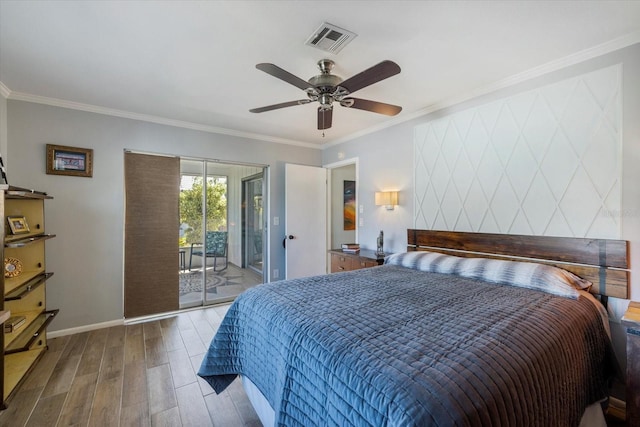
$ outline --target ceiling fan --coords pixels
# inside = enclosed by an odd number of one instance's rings
[[[332,125],[332,114],[334,101],[344,107],[364,110],[391,116],[398,114],[403,107],[369,100],[351,97],[350,95],[358,90],[400,73],[401,69],[396,63],[386,60],[344,81],[338,76],[330,73],[335,63],[328,59],[323,59],[317,62],[321,74],[315,76],[306,81],[273,64],[267,63],[256,64],[256,68],[299,88],[306,92],[308,98],[251,109],[251,113],[259,113],[292,106],[308,104],[315,101],[319,102],[318,113],[318,130],[329,129]]]

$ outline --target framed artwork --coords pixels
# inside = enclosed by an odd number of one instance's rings
[[[47,144],[46,169],[47,174],[76,176],[85,177],[92,177],[93,165],[93,150],[81,148],[56,145]]]
[[[10,230],[12,234],[20,234],[29,233],[30,230],[25,217],[17,216],[9,216],[7,218]]]
[[[343,215],[344,219],[344,230],[356,230],[356,181],[351,181],[345,180],[344,183],[343,197],[344,199]]]

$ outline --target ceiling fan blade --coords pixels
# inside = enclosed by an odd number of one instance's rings
[[[332,124],[332,108],[328,109],[323,109],[320,107],[318,107],[318,130],[322,130],[331,128]]]
[[[351,93],[397,74],[401,71],[400,67],[392,61],[386,60],[346,80],[338,85],[346,89]]]
[[[303,90],[315,87],[306,81],[271,63],[260,63],[256,65],[256,68],[277,78],[282,80]]]
[[[248,110],[253,113],[260,113],[277,109],[293,106],[307,104],[313,101],[307,99],[302,99],[300,100],[281,103],[267,106],[258,108]]]
[[[390,104],[383,103],[364,99],[354,98],[345,98],[339,103],[343,106],[348,108],[352,108],[369,111],[390,116],[398,115],[397,114],[402,111],[402,107]]]

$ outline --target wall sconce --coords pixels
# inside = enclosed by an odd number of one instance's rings
[[[375,192],[375,206],[385,206],[387,210],[393,210],[394,206],[398,204],[398,191],[389,191],[385,192]]]

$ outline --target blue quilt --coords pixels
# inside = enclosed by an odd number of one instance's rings
[[[241,373],[250,379],[268,400],[275,412],[277,426],[472,426],[481,425],[578,426],[584,408],[608,395],[607,381],[613,372],[610,342],[596,308],[584,298],[569,299],[533,290],[387,265],[367,269],[261,285],[240,295],[229,309],[198,371],[219,394]]]

